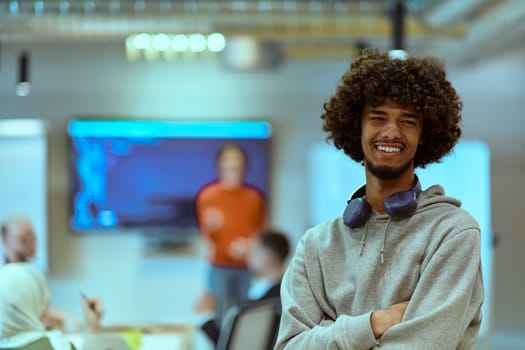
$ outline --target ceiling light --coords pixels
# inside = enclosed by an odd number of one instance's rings
[[[203,52],[206,48],[207,44],[206,39],[203,34],[198,33],[194,33],[189,35],[189,46],[192,51],[197,53],[199,52]]]
[[[19,56],[19,76],[18,81],[16,87],[16,94],[19,96],[25,96],[29,95],[31,88],[31,84],[29,80],[29,57],[28,53],[24,52]]]
[[[247,5],[245,1],[233,1],[232,4],[232,9],[235,11],[244,11],[247,9]]]
[[[90,13],[94,12],[95,8],[95,2],[91,0],[90,1],[86,1],[84,4],[84,10],[86,13]]]
[[[182,34],[178,34],[174,36],[173,36],[171,44],[172,45],[172,49],[177,52],[182,52],[186,51],[189,45],[188,42],[188,38],[186,35]]]
[[[264,1],[259,1],[258,6],[258,10],[261,11],[271,11],[272,9],[272,5],[271,1],[263,0]]]
[[[35,1],[34,6],[34,12],[37,14],[41,14],[44,10],[44,1],[40,0],[39,1]]]
[[[221,33],[212,33],[208,35],[207,39],[207,43],[208,49],[212,52],[219,52],[223,50],[225,48],[226,42],[224,35]]]
[[[67,13],[69,11],[70,7],[69,1],[65,0],[64,0],[59,3],[59,9],[60,13]]]
[[[136,35],[133,40],[133,42],[136,48],[141,50],[145,50],[149,48],[150,48],[151,42],[151,37],[149,34],[145,33],[141,33],[141,34]]]
[[[19,10],[19,5],[17,0],[11,0],[9,4],[9,10],[12,15],[18,14]]]
[[[408,53],[404,50],[400,49],[393,49],[388,52],[389,57],[392,59],[399,59],[403,60],[407,58],[408,57]]]
[[[152,43],[152,47],[154,50],[163,51],[167,51],[170,47],[170,39],[168,35],[163,33],[161,33],[153,36]]]

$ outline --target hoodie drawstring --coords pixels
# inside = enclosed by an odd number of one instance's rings
[[[384,229],[383,236],[383,240],[382,245],[380,251],[380,260],[382,266],[384,263],[384,253],[386,242],[387,233],[391,220],[391,218],[389,217]],[[368,220],[365,225],[363,234],[359,243],[361,246],[360,252],[359,256],[362,256],[366,243],[366,238],[368,230]]]
[[[365,224],[364,231],[361,239],[359,243],[361,245],[360,256],[362,256],[364,249],[364,248],[366,244],[366,237],[368,229],[368,220]]]
[[[386,241],[387,233],[389,225],[391,221],[391,218],[389,217],[386,225],[385,228],[383,236],[383,241],[382,246],[380,252],[380,257],[381,265],[385,264],[384,263],[384,252]]]

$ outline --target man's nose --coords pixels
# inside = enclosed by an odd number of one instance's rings
[[[400,137],[401,133],[398,125],[394,122],[388,122],[390,123],[386,123],[382,131],[382,136],[389,139],[394,139]]]

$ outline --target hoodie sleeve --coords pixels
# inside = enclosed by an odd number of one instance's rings
[[[475,344],[481,321],[481,307],[484,297],[482,279],[480,255],[480,233],[478,228],[466,228],[444,239],[424,258],[420,279],[407,307],[402,322],[390,328],[379,340],[381,349],[424,349],[428,350],[437,349],[472,349]]]
[[[305,263],[305,237],[299,242],[297,249],[283,278],[281,290],[281,297],[283,309],[278,337],[275,348],[276,350],[293,349],[332,349],[365,350],[370,349],[377,345],[370,324],[370,313],[354,316],[343,315],[334,320],[327,316],[324,310],[325,300],[321,300],[321,296],[314,294],[313,290],[324,290],[322,285],[311,285],[319,282],[320,278],[309,278],[312,272],[307,270]]]

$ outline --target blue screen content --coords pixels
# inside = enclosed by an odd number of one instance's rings
[[[217,152],[224,143],[235,142],[243,147],[248,157],[245,182],[256,187],[266,196],[268,192],[269,142],[272,128],[265,122],[199,122],[194,123],[166,121],[107,121],[73,120],[68,127],[71,140],[71,209],[70,225],[76,231],[86,231],[116,229],[125,229],[196,228],[195,199],[197,192],[205,185],[216,180],[217,174],[215,161]]]

